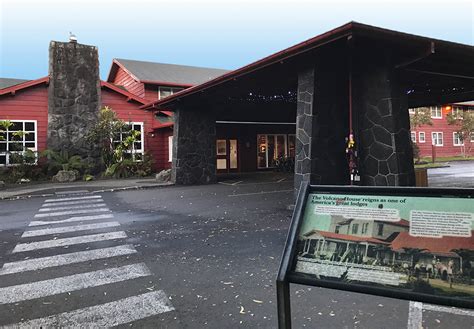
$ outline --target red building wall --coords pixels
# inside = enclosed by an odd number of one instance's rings
[[[462,147],[454,145],[453,133],[457,130],[456,125],[450,125],[447,123],[446,116],[447,112],[444,107],[441,113],[442,118],[432,118],[433,125],[424,125],[411,130],[412,132],[416,132],[416,142],[420,150],[420,157],[432,157],[432,132],[443,132],[443,146],[435,146],[436,157],[458,156],[462,155]],[[467,155],[474,156],[474,144],[468,140],[464,141],[465,150]],[[420,132],[425,132],[425,143],[419,141]]]
[[[145,88],[143,83],[138,82],[132,77],[124,70],[120,67],[118,67],[117,72],[114,79],[111,83],[115,84],[116,85],[122,86],[126,88],[126,90],[135,95],[142,98],[145,98]]]
[[[42,84],[20,90],[17,90],[14,95],[10,94],[0,95],[0,120],[37,120],[37,150],[40,152],[47,148],[47,137],[48,115],[48,90],[46,84]]]
[[[127,100],[127,96],[111,90],[106,87],[102,87],[101,92],[102,106],[108,106],[117,113],[118,117],[127,122],[142,122],[144,125],[144,150],[153,156],[155,169],[158,170],[170,168],[168,149],[168,136],[172,135],[172,127],[153,131],[154,121],[154,115],[152,112],[143,110],[138,107],[144,104],[134,100]],[[14,96],[11,93],[0,96],[0,120],[37,120],[37,150],[40,152],[47,149],[48,107],[48,88],[46,84],[41,84],[34,86],[18,90],[16,90]]]
[[[167,159],[168,161],[167,139],[164,140],[165,136],[164,133],[158,132],[153,130],[154,118],[153,112],[140,109],[138,108],[143,104],[132,100],[128,102],[125,96],[117,93],[106,88],[102,88],[102,105],[110,107],[115,112],[120,119],[126,122],[142,122],[144,125],[144,150],[153,156],[155,169],[158,170],[168,168]]]

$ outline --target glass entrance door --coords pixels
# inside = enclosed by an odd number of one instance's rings
[[[238,143],[237,139],[218,139],[216,142],[216,168],[218,173],[237,172],[238,170]]]

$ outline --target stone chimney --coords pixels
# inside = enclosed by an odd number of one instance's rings
[[[51,41],[49,48],[49,74],[50,78],[48,96],[48,148],[58,152],[62,150],[67,151],[69,156],[80,155],[97,168],[99,156],[98,147],[87,142],[85,137],[98,120],[99,109],[101,104],[100,95],[100,85],[98,51],[97,47],[70,42],[63,42]]]

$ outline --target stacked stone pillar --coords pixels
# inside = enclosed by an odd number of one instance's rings
[[[97,47],[79,44],[74,42],[67,43],[51,41],[49,51],[49,74],[50,80],[48,94],[48,148],[58,152],[65,151],[69,156],[78,155],[88,160],[92,165],[97,165],[99,156],[98,146],[88,142],[86,137],[98,120],[98,115],[101,102],[100,95],[100,85],[98,51]]]
[[[360,59],[357,63],[356,69],[354,91],[354,106],[358,129],[361,185],[372,186],[415,186],[415,181],[412,145],[411,146],[409,116],[405,94],[396,71],[395,71],[388,55],[381,51],[371,56],[365,52],[358,55]]]
[[[174,114],[173,151],[173,162],[172,181],[176,184],[182,185],[205,184],[216,183],[216,122],[215,113],[211,110],[197,110],[191,106],[185,109],[181,107],[176,110]]]

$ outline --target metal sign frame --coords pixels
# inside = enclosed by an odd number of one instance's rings
[[[343,194],[388,196],[397,197],[454,197],[472,199],[474,205],[474,189],[442,188],[385,187],[330,186],[319,186],[302,183],[299,191],[288,234],[282,257],[276,282],[277,290],[278,322],[281,329],[291,329],[290,283],[300,284],[368,294],[393,298],[416,301],[449,306],[474,309],[474,300],[467,300],[451,297],[404,291],[400,289],[359,284],[339,282],[325,279],[318,279],[302,273],[294,272],[293,269],[296,263],[298,234],[301,228],[309,194],[317,192],[322,193],[338,193]]]

